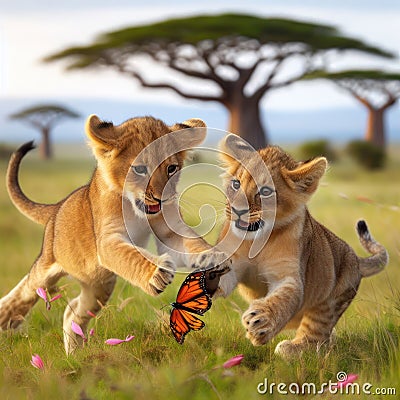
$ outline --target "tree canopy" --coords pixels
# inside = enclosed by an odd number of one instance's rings
[[[147,25],[127,28],[100,35],[91,45],[72,47],[49,56],[44,60],[51,61],[68,57],[76,57],[76,60],[69,64],[68,69],[81,68],[107,61],[107,51],[117,55],[127,53],[132,54],[136,53],[157,54],[162,48],[169,55],[180,56],[175,52],[180,45],[190,45],[203,49],[206,55],[210,56],[213,51],[221,50],[222,54],[233,56],[230,50],[256,50],[265,44],[278,46],[280,48],[282,44],[297,44],[297,46],[287,50],[291,53],[301,53],[332,49],[343,50],[354,49],[386,57],[393,57],[392,53],[365,43],[359,40],[342,35],[335,27],[331,26],[280,18],[263,18],[250,15],[234,14],[222,14],[173,19]],[[260,58],[267,60],[279,57],[278,54],[265,56]],[[182,54],[182,60],[190,58]],[[231,61],[226,64],[231,67]]]
[[[386,132],[384,115],[387,109],[391,107],[397,102],[400,97],[400,73],[377,70],[349,70],[340,72],[315,71],[307,75],[302,79],[329,79],[348,92],[364,106],[368,109],[368,117],[365,135],[365,140],[372,143],[380,148],[384,148],[386,144]]]
[[[10,119],[23,120],[32,125],[38,128],[46,127],[49,128],[57,121],[62,118],[77,118],[81,115],[65,107],[51,104],[42,104],[26,108],[10,115]]]
[[[303,78],[306,79],[327,79],[334,82],[344,89],[348,90],[351,94],[366,106],[378,109],[382,107],[388,107],[394,104],[400,97],[400,73],[377,70],[359,70],[349,70],[336,72],[320,71],[314,71]]]
[[[357,39],[345,36],[332,26],[280,18],[264,18],[252,15],[232,14],[221,14],[172,19],[147,25],[126,28],[100,35],[94,42],[86,46],[71,47],[49,56],[44,60],[49,61],[68,59],[67,69],[76,69],[101,66],[112,68],[137,80],[143,87],[169,89],[185,98],[219,102],[227,108],[230,114],[230,131],[241,135],[256,147],[262,147],[267,141],[260,119],[259,102],[267,91],[288,85],[300,79],[307,73],[320,67],[325,53],[333,50],[338,51],[355,50],[385,57],[394,57],[391,53]],[[191,78],[190,84],[172,79],[168,74],[160,81],[150,76],[149,71],[143,71],[143,56],[181,78]],[[295,61],[296,67],[289,67]]]
[[[42,135],[42,140],[40,148],[42,158],[46,159],[51,158],[52,154],[50,140],[50,132],[54,125],[64,118],[77,118],[81,116],[79,114],[63,106],[51,104],[41,104],[26,108],[10,115],[10,119],[20,120],[34,127],[40,131]]]

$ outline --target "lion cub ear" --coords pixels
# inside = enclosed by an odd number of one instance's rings
[[[320,178],[324,175],[328,165],[326,157],[319,157],[312,160],[306,162],[300,165],[294,170],[289,170],[284,167],[281,168],[282,175],[285,180],[290,187],[298,191],[307,193],[311,194],[317,189]]]
[[[86,122],[85,128],[86,134],[90,140],[90,144],[92,148],[104,152],[110,151],[117,146],[117,141],[119,134],[115,128],[112,122],[108,122],[100,120],[96,115],[90,115]]]
[[[177,123],[170,127],[171,130],[176,132],[182,130],[179,134],[179,142],[187,149],[200,145],[204,141],[206,137],[207,131],[207,127],[206,123],[202,120],[198,118],[192,118],[181,123]],[[190,129],[194,127],[196,129]]]
[[[220,141],[219,146],[221,151],[219,156],[222,161],[228,164],[242,162],[252,156],[252,155],[256,150],[249,144],[239,136],[234,134],[229,134]]]
[[[206,128],[207,126],[205,122],[202,119],[198,118],[192,118],[181,123],[180,125],[184,125],[189,128],[196,128],[194,127],[202,128]]]

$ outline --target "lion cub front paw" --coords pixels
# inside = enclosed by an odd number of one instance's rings
[[[210,251],[203,253],[199,254],[192,265],[192,269],[198,269],[205,270],[212,269],[216,267],[219,270],[225,270],[227,273],[230,269],[231,263],[232,263],[230,259],[222,252],[216,251]]]
[[[246,329],[246,336],[251,342],[255,346],[263,345],[273,338],[280,330],[271,311],[265,302],[255,300],[245,312],[242,317],[242,323]]]
[[[149,281],[148,285],[149,291],[148,289],[149,294],[155,296],[163,292],[168,285],[172,283],[175,273],[176,268],[174,263],[168,254],[163,254],[162,256],[158,257],[156,261],[157,267]]]

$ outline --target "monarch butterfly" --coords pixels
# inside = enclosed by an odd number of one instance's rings
[[[172,308],[170,316],[170,328],[176,340],[179,344],[183,344],[186,334],[193,330],[201,330],[206,324],[195,315],[202,315],[211,308],[212,302],[211,297],[217,289],[220,276],[228,272],[231,268],[225,267],[221,269],[197,270],[187,276],[180,288],[175,302],[171,304]]]

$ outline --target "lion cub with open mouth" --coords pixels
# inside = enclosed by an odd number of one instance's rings
[[[372,256],[365,258],[358,257],[349,245],[336,236],[311,216],[305,205],[315,191],[327,167],[327,160],[321,157],[305,162],[297,162],[280,148],[271,146],[257,152],[237,136],[230,134],[221,142],[222,158],[226,167],[225,187],[227,198],[227,218],[220,236],[220,248],[227,252],[234,252],[232,258],[233,264],[230,272],[221,278],[218,294],[226,296],[238,285],[240,293],[251,303],[241,318],[247,332],[247,336],[254,345],[263,345],[285,328],[297,328],[295,339],[280,342],[274,351],[284,356],[295,354],[310,345],[318,346],[329,341],[333,328],[356,294],[362,277],[366,277],[380,272],[387,263],[388,257],[386,249],[372,238],[364,221],[359,221],[357,228],[361,244]]]
[[[96,116],[90,116],[86,124],[86,133],[97,162],[97,166],[89,183],[75,191],[57,204],[38,204],[27,198],[21,190],[18,180],[19,165],[24,155],[33,148],[32,143],[24,144],[11,158],[7,174],[7,185],[10,197],[18,209],[32,220],[45,226],[42,250],[30,271],[12,291],[0,300],[0,329],[16,328],[38,299],[36,291],[39,287],[51,290],[60,278],[68,274],[74,277],[80,282],[82,289],[80,295],[71,301],[65,310],[63,327],[65,349],[68,354],[81,344],[82,338],[74,333],[71,328],[72,319],[85,330],[90,318],[88,311],[95,313],[107,302],[113,290],[117,275],[153,296],[162,292],[174,277],[175,261],[166,253],[156,256],[134,246],[125,228],[122,208],[132,211],[128,221],[130,232],[144,246],[150,232],[144,220],[157,229],[159,234],[159,249],[175,248],[181,256],[181,262],[187,265],[205,266],[213,261],[216,255],[209,251],[210,247],[204,240],[194,235],[177,235],[165,222],[163,213],[164,207],[177,209],[175,192],[177,180],[170,179],[182,169],[186,149],[199,145],[205,139],[205,130],[187,128],[204,128],[206,123],[196,118],[171,126],[151,117],[133,118],[118,126],[102,121]],[[167,135],[169,139],[149,152],[142,152],[150,143]],[[178,150],[165,153],[165,149],[175,145]],[[138,164],[134,163],[139,153],[144,155]]]

